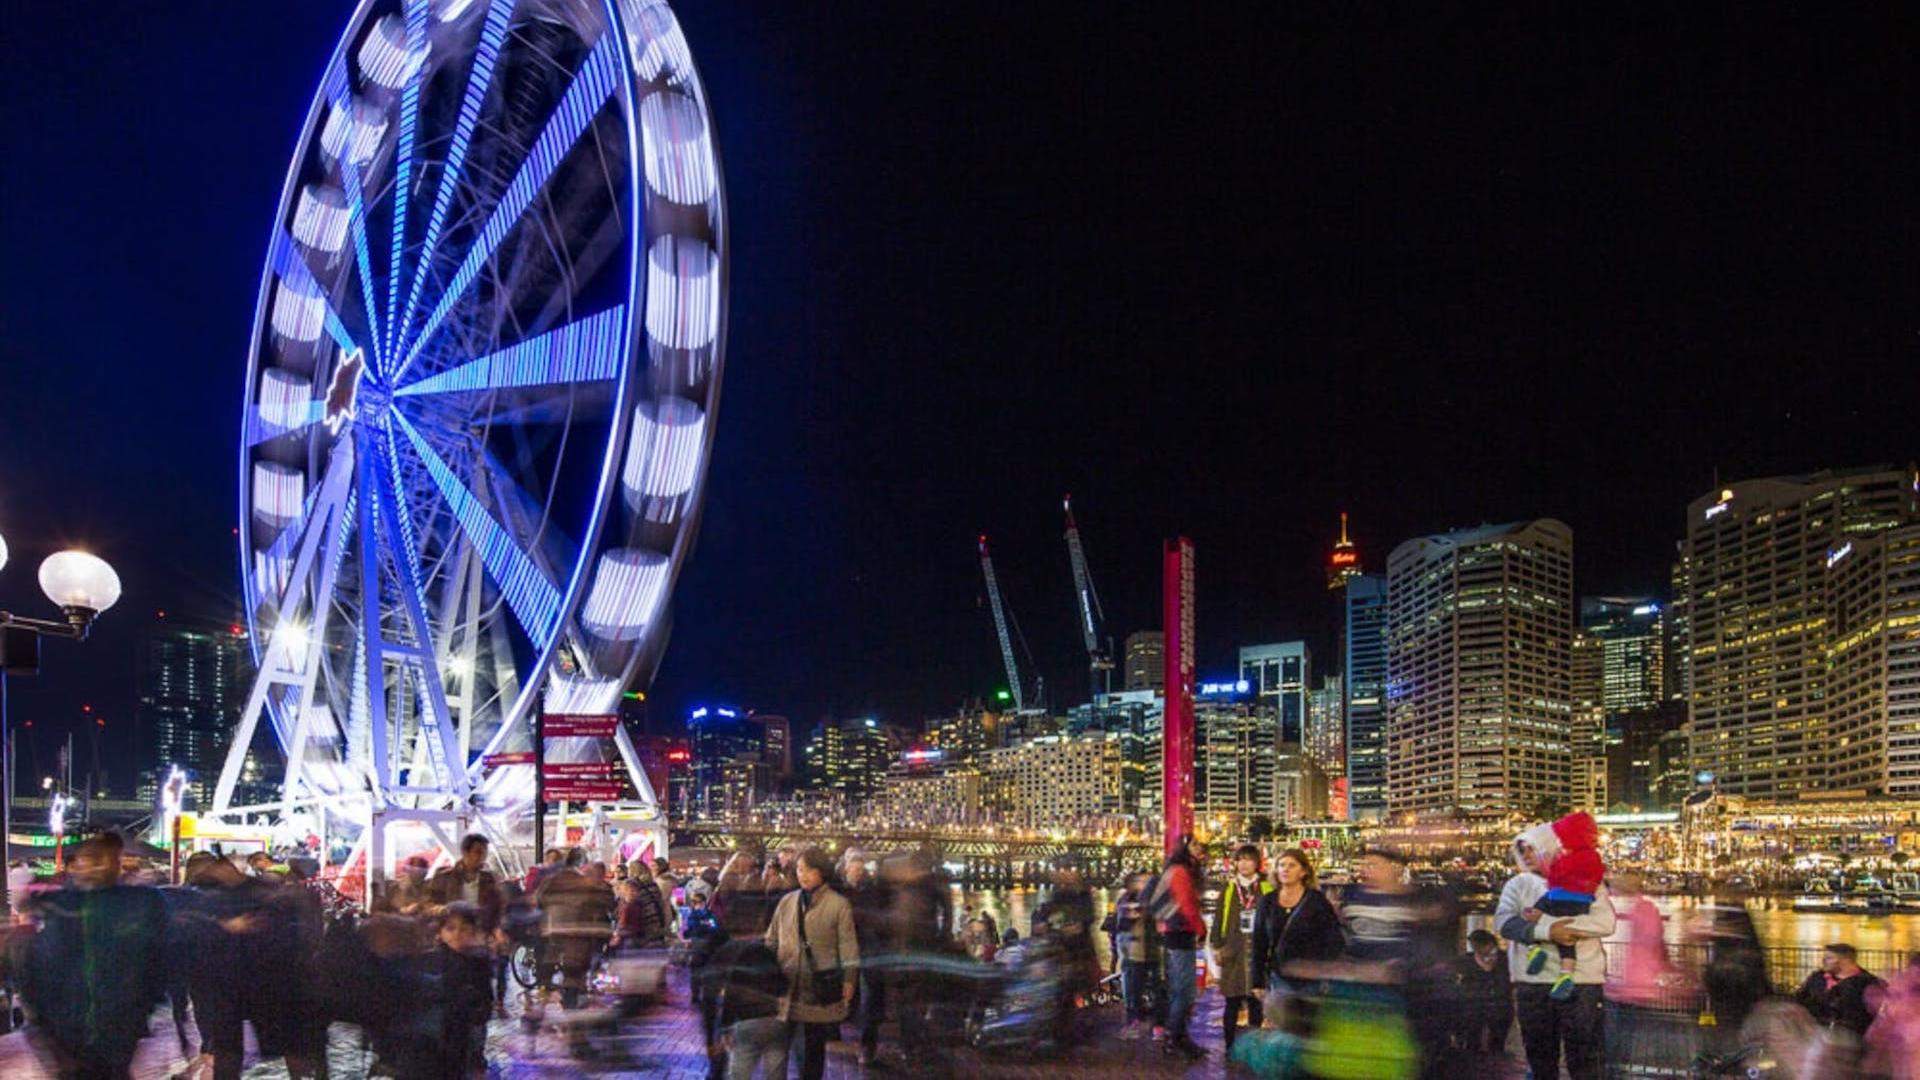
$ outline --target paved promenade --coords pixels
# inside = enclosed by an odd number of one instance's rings
[[[551,1026],[529,1032],[517,1017],[490,1024],[488,1045],[489,1073],[501,1078],[557,1078],[615,1076],[661,1077],[670,1080],[705,1080],[706,1062],[697,1014],[688,1003],[684,972],[674,971],[666,1004],[619,1026],[615,1035],[591,1039],[592,1056],[585,1060],[569,1055],[567,1034]],[[1208,1060],[1192,1065],[1164,1056],[1153,1040],[1122,1041],[1115,1037],[1120,1023],[1119,1005],[1083,1010],[1080,1019],[1088,1036],[1074,1053],[1043,1059],[962,1052],[955,1055],[955,1075],[1064,1080],[1082,1077],[1210,1077],[1222,1074],[1222,1052],[1219,1034],[1220,997],[1211,993],[1200,1000],[1194,1020],[1194,1036],[1209,1052]],[[844,1042],[830,1044],[827,1077],[926,1076],[926,1061],[905,1058],[890,1026],[883,1031],[881,1060],[865,1070],[857,1062],[854,1045]],[[185,1066],[165,1011],[155,1014],[151,1036],[143,1044],[133,1072],[137,1080],[161,1080],[177,1075]],[[337,1024],[332,1028],[329,1058],[333,1078],[367,1077],[372,1058],[353,1027]],[[35,1055],[23,1032],[0,1036],[0,1077],[22,1080],[52,1076]],[[256,1080],[288,1076],[282,1062],[255,1062],[250,1034],[247,1079]]]

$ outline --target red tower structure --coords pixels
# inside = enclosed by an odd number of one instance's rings
[[[1362,569],[1357,548],[1351,541],[1348,534],[1348,514],[1342,510],[1340,517],[1340,536],[1329,556],[1327,586],[1329,590],[1340,590],[1353,578],[1361,575]]]
[[[1194,550],[1191,541],[1182,537],[1165,542],[1163,554],[1163,599],[1165,694],[1163,721],[1163,837],[1166,854],[1171,854],[1180,837],[1193,831],[1195,646],[1194,627]]]

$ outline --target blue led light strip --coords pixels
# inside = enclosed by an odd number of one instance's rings
[[[390,318],[389,332],[393,349],[396,353],[407,345],[407,334],[455,192],[459,185],[471,139],[490,88],[491,79],[513,15],[516,0],[492,0],[480,34],[461,107],[442,170],[420,253],[413,267],[412,278],[405,307],[397,319]]]
[[[340,319],[325,291],[321,288],[298,250],[297,244],[283,228],[276,235],[270,258],[275,274],[286,281],[302,294],[319,297],[325,309],[325,330],[342,349],[351,352],[359,347]]]
[[[468,538],[515,615],[538,649],[544,650],[558,630],[561,597],[558,589],[541,571],[430,446],[398,409],[393,412],[421,461]]]
[[[409,206],[411,201],[413,161],[420,93],[430,67],[420,53],[424,50],[428,5],[427,0],[406,0],[406,57],[417,65],[402,94],[390,243],[390,272],[387,281],[387,323],[383,356],[391,356],[397,347],[394,328]]]
[[[625,346],[624,325],[625,305],[619,306],[561,327],[550,332],[408,384],[395,391],[395,396],[402,396],[587,382],[612,379],[619,373]]]
[[[376,371],[381,366],[380,335],[377,309],[374,304],[372,280],[364,219],[363,190],[358,168],[350,159],[350,153],[341,161],[341,172],[348,199],[351,228],[363,303],[365,307],[370,337],[374,346],[373,359]]]
[[[501,242],[619,84],[619,34],[606,33],[590,53],[473,244],[419,333],[404,352],[404,358],[390,377],[397,384]]]

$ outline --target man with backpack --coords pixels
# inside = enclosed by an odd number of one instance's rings
[[[1183,835],[1169,857],[1152,895],[1151,911],[1164,945],[1164,974],[1167,991],[1167,1037],[1162,1049],[1168,1056],[1181,1055],[1194,1062],[1205,1058],[1207,1053],[1190,1038],[1189,1026],[1197,992],[1196,968],[1199,938],[1207,931],[1200,903],[1205,849],[1193,835]]]

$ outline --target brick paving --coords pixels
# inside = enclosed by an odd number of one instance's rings
[[[530,1032],[516,1017],[490,1024],[488,1043],[489,1075],[502,1078],[559,1078],[616,1076],[660,1077],[669,1080],[705,1080],[707,1065],[697,1012],[689,1005],[684,973],[675,971],[666,1003],[637,1018],[614,1025],[611,1033],[588,1036],[589,1055],[570,1054],[568,1033],[555,1023]],[[1218,1077],[1222,1068],[1218,995],[1208,994],[1197,1005],[1193,1031],[1210,1056],[1192,1066],[1165,1057],[1151,1039],[1123,1042],[1114,1037],[1121,1019],[1118,1004],[1081,1011],[1083,1045],[1070,1053],[1043,1059],[962,1051],[954,1053],[954,1074],[1028,1080],[1072,1080],[1079,1077]],[[829,1048],[827,1077],[902,1076],[927,1072],[925,1061],[905,1058],[890,1026],[883,1030],[880,1059],[872,1068],[860,1067],[853,1044],[835,1041]],[[134,1063],[135,1080],[165,1080],[186,1067],[166,1014],[159,1011]],[[372,1059],[356,1027],[335,1024],[330,1032],[329,1063],[333,1078],[367,1077]],[[52,1076],[20,1031],[0,1036],[0,1077],[23,1080]],[[282,1061],[259,1062],[249,1034],[247,1080],[287,1077]],[[789,1070],[798,1075],[797,1052]],[[574,1020],[592,1015],[583,1009]]]

